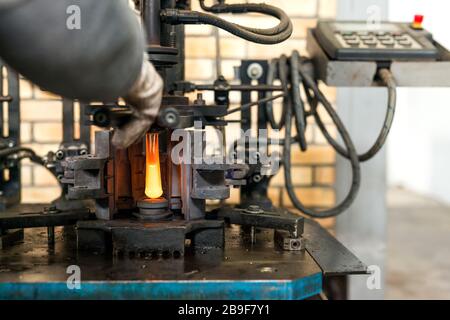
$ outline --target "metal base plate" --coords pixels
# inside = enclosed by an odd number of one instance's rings
[[[48,245],[45,228],[26,230],[24,243],[5,250],[0,251],[0,299],[229,299],[302,299],[317,295],[322,289],[322,276],[333,274],[360,274],[366,272],[366,267],[354,256],[315,222],[306,219],[304,233],[307,250],[289,252],[276,248],[273,241],[274,235],[272,230],[263,230],[256,233],[256,243],[252,244],[248,234],[237,226],[226,227],[226,246],[224,250],[208,250],[204,252],[186,253],[185,258],[173,259],[165,259],[161,256],[130,259],[103,255],[85,254],[76,250],[75,232],[72,227],[57,228],[55,246]],[[81,290],[70,290],[67,286],[68,275],[67,268],[72,265],[79,265],[81,273]],[[320,260],[324,265],[319,267]]]
[[[225,250],[210,250],[206,252],[188,255],[183,259],[167,259],[159,258],[134,259],[107,257],[99,255],[86,255],[76,252],[74,234],[64,233],[62,228],[57,228],[55,247],[48,247],[45,230],[40,229],[31,229],[26,231],[25,243],[0,252],[0,299],[303,299],[317,294],[321,291],[322,283],[321,270],[307,252],[292,252],[288,253],[274,249],[273,231],[263,231],[257,234],[257,244],[251,245],[239,227],[227,228],[227,245]],[[66,272],[69,265],[79,265],[81,272],[81,290],[68,290],[66,283],[69,276]]]

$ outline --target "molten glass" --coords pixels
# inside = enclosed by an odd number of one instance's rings
[[[148,133],[146,136],[146,169],[145,194],[148,198],[153,199],[160,198],[163,194],[160,165],[159,152],[159,137],[157,133]]]

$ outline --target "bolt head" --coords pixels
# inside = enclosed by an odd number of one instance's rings
[[[260,79],[263,75],[264,71],[262,66],[258,63],[254,63],[250,64],[247,70],[247,73],[248,77],[254,80],[256,80]]]
[[[167,115],[166,113],[165,119],[168,124],[172,124],[176,123],[176,119],[177,119],[176,115],[172,113],[168,113]]]
[[[262,176],[260,175],[254,175],[253,177],[253,181],[256,183],[258,183],[262,181]]]
[[[257,213],[262,212],[262,208],[261,210],[260,206],[256,205],[249,205],[247,209],[247,211],[253,213]]]

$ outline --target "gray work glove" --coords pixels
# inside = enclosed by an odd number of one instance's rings
[[[128,122],[121,127],[115,130],[112,140],[113,145],[120,149],[127,148],[145,135],[155,121],[159,111],[161,104],[163,92],[163,81],[153,66],[148,60],[148,57],[145,53],[141,73],[138,79],[129,92],[124,98],[126,103],[131,106],[132,112],[132,120]]]

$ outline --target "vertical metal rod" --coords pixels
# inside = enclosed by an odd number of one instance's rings
[[[47,227],[48,243],[50,244],[54,244],[55,242],[55,227],[53,226],[49,227]]]
[[[3,112],[3,107],[4,103],[2,102],[0,102],[0,137],[3,137],[4,117]],[[0,60],[0,96],[3,96],[3,69],[4,67]]]
[[[88,123],[89,119],[89,115],[86,112],[87,104],[83,103],[80,103],[80,121],[79,125],[80,129],[80,138],[79,140],[87,146],[88,150],[88,152],[90,152],[91,146],[91,127]]]
[[[216,50],[215,54],[216,74],[217,78],[222,75],[221,55],[221,50],[220,39],[219,30],[218,28],[214,28],[214,34]]]
[[[63,99],[63,142],[73,142],[74,140],[74,103],[72,100],[68,99]]]
[[[161,41],[161,46],[168,47],[173,47],[176,35],[175,26],[167,24],[166,25],[165,23],[160,25]],[[175,4],[175,0],[158,0],[156,1],[161,1],[160,9],[175,8],[176,2]],[[159,10],[157,14],[158,20],[158,22],[161,23],[160,14]]]
[[[250,232],[251,242],[253,244],[257,243],[256,242],[256,230],[254,226],[251,226]]]
[[[143,26],[147,36],[147,42],[149,46],[161,46],[161,23],[160,18],[161,4],[161,0],[141,0],[141,5],[140,9],[142,14]]]

